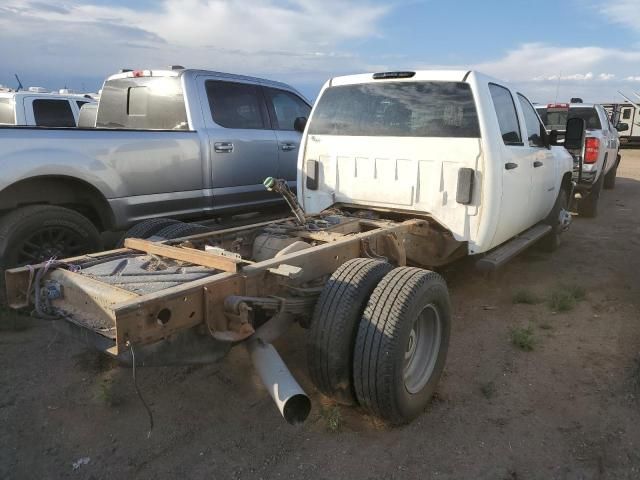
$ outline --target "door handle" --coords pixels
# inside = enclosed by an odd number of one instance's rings
[[[297,145],[293,143],[282,143],[281,146],[281,150],[286,151],[291,151],[295,149]]]
[[[233,147],[234,149],[233,143],[227,142],[218,142],[214,143],[214,151],[218,153],[229,153],[233,152]]]
[[[510,170],[514,169],[518,167],[518,164],[511,162],[509,162],[505,164],[505,169]]]
[[[543,162],[539,161],[534,161],[533,164],[534,168],[537,168],[543,166]]]

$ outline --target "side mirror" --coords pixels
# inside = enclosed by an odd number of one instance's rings
[[[294,122],[294,130],[298,132],[303,133],[306,126],[307,121],[307,117],[297,117]]]
[[[568,150],[580,150],[583,148],[585,136],[586,124],[584,119],[573,117],[568,120],[566,124],[566,130],[564,142],[564,147]]]
[[[549,144],[552,145],[558,145],[558,131],[554,129],[549,133]]]
[[[618,132],[623,132],[629,130],[629,126],[628,123],[621,123],[623,122],[619,123],[615,127]]]
[[[544,146],[548,149],[550,149],[551,145],[549,134],[548,134],[544,125],[540,124],[540,130],[539,135],[541,139]]]

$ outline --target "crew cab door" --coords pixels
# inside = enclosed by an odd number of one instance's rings
[[[308,118],[311,108],[302,98],[290,91],[269,87],[264,87],[265,95],[270,116],[277,140],[278,146],[278,165],[277,176],[286,179],[292,188],[297,177],[297,159],[301,137],[301,133],[294,130],[295,118],[302,117]],[[275,176],[275,172],[270,175]]]
[[[549,213],[553,207],[557,196],[555,177],[556,169],[553,152],[546,147],[543,135],[544,126],[540,120],[535,110],[526,97],[521,94],[517,94],[524,120],[524,144],[523,148],[529,152],[532,165],[532,177],[529,209],[533,215],[533,223],[543,220]]]
[[[277,138],[271,126],[262,87],[253,83],[203,77],[203,89],[206,99],[204,103],[204,122],[208,139],[213,193],[213,209],[242,208],[255,203],[274,201],[274,195],[266,190],[262,183],[265,178],[278,173],[278,153]]]
[[[519,119],[514,99],[509,89],[500,85],[490,83],[489,88],[495,111],[502,140],[500,156],[498,160],[503,173],[502,184],[502,194],[499,220],[493,243],[496,245],[502,243],[525,230],[532,225],[534,215],[530,204],[531,196],[532,173],[535,154],[523,143]]]

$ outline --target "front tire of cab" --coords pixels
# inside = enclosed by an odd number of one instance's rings
[[[449,294],[444,280],[438,273],[410,267],[399,267],[387,274],[372,293],[360,322],[354,352],[354,381],[357,399],[362,407],[392,425],[404,424],[416,417],[425,409],[434,393],[444,368],[449,342],[451,319]]]
[[[562,235],[568,228],[571,221],[570,214],[568,210],[568,195],[566,190],[562,189],[559,193],[553,208],[545,221],[548,224],[552,227],[551,231],[539,242],[542,249],[548,252],[552,252],[558,249],[561,244]]]

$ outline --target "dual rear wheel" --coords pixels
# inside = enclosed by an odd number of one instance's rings
[[[445,282],[437,273],[417,268],[405,267],[393,268],[388,263],[373,259],[356,258],[344,263],[331,277],[317,303],[309,333],[308,358],[310,376],[321,392],[344,404],[357,404],[390,424],[403,424],[418,416],[427,405],[434,392],[444,367],[448,348],[450,328],[450,300]]]

